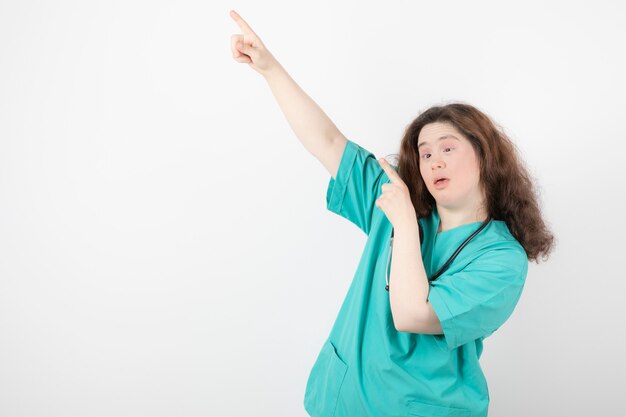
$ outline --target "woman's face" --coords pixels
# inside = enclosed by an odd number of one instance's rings
[[[484,200],[480,184],[480,167],[478,157],[470,141],[452,125],[444,122],[434,122],[426,125],[421,129],[418,139],[419,164],[422,177],[429,191],[439,205],[452,210],[465,209],[473,209]],[[435,182],[442,177],[446,179],[441,182]]]

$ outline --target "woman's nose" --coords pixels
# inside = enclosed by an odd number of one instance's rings
[[[445,164],[443,160],[438,158],[434,160],[433,160],[432,164],[432,168],[441,168],[445,167]]]

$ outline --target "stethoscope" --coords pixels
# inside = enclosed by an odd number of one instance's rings
[[[447,261],[435,274],[432,278],[428,278],[430,282],[437,279],[447,268],[466,245],[482,230],[486,227],[489,222],[492,219],[488,216],[487,218],[476,231],[471,234],[456,250]],[[392,251],[393,243],[393,236],[394,232],[392,227],[391,237],[389,243],[389,248],[386,271],[386,281],[385,290],[389,292],[389,276],[390,272],[389,269]],[[421,226],[418,222],[420,242],[423,243],[423,231]]]

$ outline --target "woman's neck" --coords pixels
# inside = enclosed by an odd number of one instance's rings
[[[444,231],[452,229],[459,226],[475,222],[482,222],[487,218],[487,214],[484,209],[478,208],[469,212],[467,210],[463,211],[456,211],[437,206],[437,210],[440,220],[439,227],[437,231],[438,233]]]

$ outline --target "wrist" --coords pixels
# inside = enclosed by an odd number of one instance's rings
[[[412,231],[419,230],[418,222],[416,216],[414,215],[412,216],[408,216],[399,221],[397,225],[394,225],[394,228],[402,232],[407,231]]]
[[[260,71],[262,76],[269,82],[278,75],[286,73],[285,69],[282,66],[277,60],[273,59],[271,63],[264,70]]]

